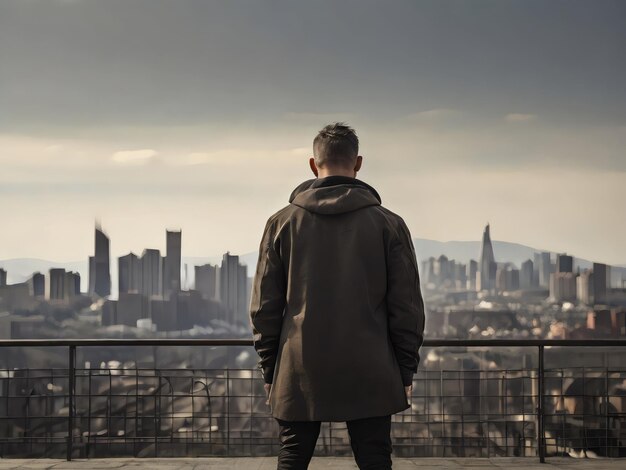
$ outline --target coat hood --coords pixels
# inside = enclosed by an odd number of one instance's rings
[[[382,204],[381,198],[375,189],[363,181],[345,176],[334,175],[326,177],[310,179],[297,186],[292,192],[289,199],[290,203],[314,213],[323,214],[338,214],[353,211],[365,207]]]

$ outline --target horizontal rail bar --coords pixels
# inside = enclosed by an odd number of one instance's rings
[[[81,347],[94,346],[253,346],[253,340],[244,338],[239,339],[177,338],[131,339],[116,339],[6,339],[0,340],[0,347],[60,347],[77,346]],[[466,340],[458,339],[426,339],[423,343],[423,347],[562,347],[626,347],[626,339],[600,339],[578,340],[533,339],[527,340],[503,339],[470,339]]]

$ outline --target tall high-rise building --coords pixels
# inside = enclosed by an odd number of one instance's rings
[[[429,284],[436,285],[435,268],[434,269],[435,262],[435,258],[431,256],[427,260],[423,262],[423,268],[421,273],[422,275],[420,279],[421,283],[425,286]]]
[[[1,268],[0,269],[0,287],[8,285],[7,284],[7,271]]]
[[[601,304],[607,302],[607,287],[609,284],[609,268],[606,264],[598,263],[594,262],[592,267],[593,271],[593,286],[594,304]]]
[[[228,316],[227,320],[232,324],[242,323],[246,324],[248,320],[249,295],[247,273],[247,266],[239,263],[239,256],[232,255],[228,252],[223,255],[222,262],[220,268],[220,300],[226,309]]]
[[[556,272],[559,273],[573,272],[573,257],[564,253],[560,254],[557,254],[556,263]]]
[[[118,288],[120,294],[125,293],[139,293],[141,282],[141,268],[140,259],[132,252],[124,256],[118,258]]]
[[[444,282],[449,276],[449,261],[447,257],[442,254],[435,261],[433,266],[435,283],[436,285],[441,286]]]
[[[479,280],[480,286],[476,286],[482,290],[487,290],[494,289],[495,287],[497,264],[496,265],[490,234],[490,227],[488,223],[484,230],[479,261]]]
[[[109,239],[98,224],[95,230],[95,255],[89,257],[89,293],[104,297],[109,296],[111,291],[110,262],[110,244]]]
[[[181,287],[181,246],[182,230],[176,231],[172,231],[166,230],[166,255],[164,259],[164,277],[163,294],[165,298],[169,298],[171,293],[180,291]]]
[[[533,275],[534,271],[534,267],[533,262],[530,258],[522,263],[520,273],[520,289],[528,289],[534,286],[534,277]]]
[[[535,284],[541,287],[545,288],[549,288],[551,268],[551,261],[550,252],[534,252],[534,262]]]
[[[45,275],[39,272],[35,272],[28,281],[29,288],[30,290],[30,294],[34,297],[39,297],[43,298],[45,295]]]
[[[550,274],[550,296],[555,302],[568,301],[572,301],[576,299],[577,295],[577,287],[576,274],[572,272],[558,272]]]
[[[48,283],[48,289],[47,298],[51,300],[62,300],[65,295],[66,271],[62,268],[52,268],[49,270]]]
[[[219,293],[218,289],[219,285],[218,278],[219,267],[210,264],[206,264],[201,266],[195,266],[195,290],[199,291],[204,298],[212,300],[219,300]]]
[[[584,304],[589,305],[593,305],[593,281],[594,275],[592,270],[586,269],[577,277],[576,282],[576,295],[577,299]]]
[[[466,279],[467,277],[466,285],[466,289],[474,291],[476,290],[476,280],[478,268],[478,262],[472,259],[468,263],[466,268],[467,272]]]
[[[162,258],[158,249],[144,249],[140,260],[141,268],[141,278],[140,293],[149,298],[155,295],[159,296],[162,295],[163,277],[163,263]]]
[[[64,298],[67,299],[80,295],[80,274],[77,272],[72,272],[69,271],[65,272],[64,293]]]

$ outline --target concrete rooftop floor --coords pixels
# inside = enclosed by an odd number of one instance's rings
[[[251,457],[229,458],[217,457],[215,458],[162,458],[158,459],[148,458],[143,459],[123,458],[76,460],[70,462],[52,459],[0,459],[0,470],[52,469],[56,470],[73,469],[126,469],[175,470],[179,469],[192,470],[275,470],[277,461],[276,457]],[[449,458],[393,458],[393,470],[457,470],[461,469],[482,470],[506,469],[511,470],[539,470],[562,469],[589,470],[626,470],[626,459],[592,459],[548,458],[546,464],[540,464],[537,458],[494,458],[490,459],[472,458],[465,459]],[[333,469],[342,470],[353,470],[358,468],[352,457],[313,457],[309,470]]]

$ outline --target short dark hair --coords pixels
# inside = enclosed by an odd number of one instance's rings
[[[313,142],[313,149],[315,162],[318,167],[336,166],[345,167],[353,165],[358,152],[359,142],[355,130],[343,122],[337,122],[328,125],[319,131]]]

